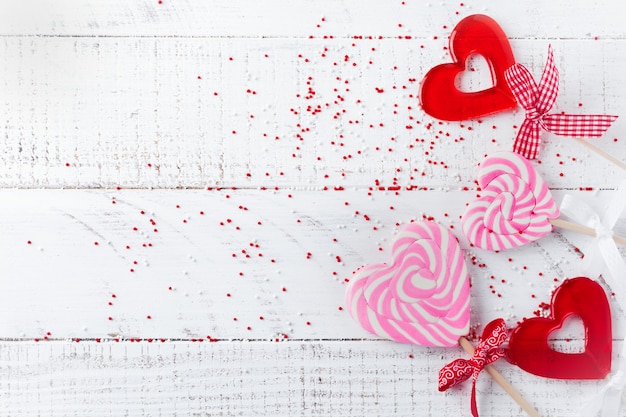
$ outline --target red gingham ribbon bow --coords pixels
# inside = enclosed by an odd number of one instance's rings
[[[451,387],[463,382],[472,376],[471,411],[473,416],[478,417],[476,401],[476,382],[479,374],[485,366],[490,364],[505,356],[504,348],[499,347],[508,339],[508,332],[505,323],[503,319],[496,319],[488,324],[485,328],[480,342],[475,350],[473,357],[469,360],[461,359],[457,359],[443,367],[439,372],[439,382],[438,387],[439,391],[444,391]]]
[[[540,142],[540,128],[561,136],[580,137],[599,137],[606,131],[617,118],[617,116],[601,115],[547,114],[555,103],[558,93],[559,74],[554,62],[552,47],[549,46],[547,63],[540,82],[537,86],[530,72],[523,66],[518,63],[505,70],[505,78],[517,101],[526,111],[526,117],[519,131],[515,141],[513,151],[529,159],[536,159]]]

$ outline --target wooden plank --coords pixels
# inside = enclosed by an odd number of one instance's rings
[[[624,39],[617,0],[595,0],[582,3],[561,1],[545,2],[536,0],[509,4],[493,0],[485,0],[478,3],[449,0],[430,3],[415,0],[387,2],[348,0],[341,3],[340,7],[332,0],[304,1],[256,0],[240,0],[236,2],[179,0],[175,1],[132,1],[114,0],[103,3],[96,0],[84,1],[78,5],[70,0],[42,3],[36,0],[23,0],[19,2],[4,0],[0,3],[2,35],[15,36],[68,36],[228,36],[245,37],[268,36],[293,38],[325,35],[344,36],[362,35],[383,36],[445,37],[460,18],[474,13],[486,13],[496,18],[512,38],[574,39],[591,40],[595,37]]]
[[[0,336],[25,339],[64,338],[203,338],[272,340],[286,337],[304,340],[369,337],[341,308],[344,304],[345,281],[355,269],[369,263],[386,262],[396,227],[428,216],[451,228],[463,246],[472,279],[472,324],[477,330],[496,317],[504,317],[512,325],[540,309],[541,302],[549,302],[552,289],[564,279],[582,274],[579,248],[586,252],[592,243],[591,237],[558,230],[533,244],[498,254],[470,247],[461,231],[459,217],[474,192],[403,191],[398,193],[361,190],[330,191],[186,190],[2,190],[0,212],[0,314],[11,319],[0,322]],[[575,196],[602,206],[613,194],[609,192],[574,192]],[[623,323],[616,320],[616,335],[622,336]],[[557,191],[557,202],[565,194]]]
[[[197,415],[217,415],[230,416],[249,415],[294,416],[333,415],[352,416],[377,415],[411,416],[420,415],[456,415],[469,407],[470,382],[445,394],[437,391],[435,370],[462,354],[459,349],[428,349],[384,342],[312,342],[256,343],[228,342],[210,343],[68,343],[0,343],[0,389],[3,393],[0,409],[4,415],[150,415],[154,416]],[[527,374],[501,361],[495,365],[532,402],[542,415],[557,417],[578,415],[602,385],[603,381],[558,381]],[[478,405],[481,415],[520,416],[525,415],[486,374],[480,375],[477,386]]]
[[[463,123],[439,123],[418,109],[418,84],[425,71],[450,59],[447,36],[462,16],[485,12],[501,22],[518,60],[540,77],[548,43],[552,43],[563,82],[555,111],[623,114],[626,38],[616,0],[577,2],[465,2],[291,1],[73,1],[0,0],[0,309],[0,415],[342,415],[467,415],[470,388],[468,383],[445,394],[436,392],[436,372],[446,362],[465,355],[458,349],[428,349],[378,340],[360,329],[342,308],[346,280],[359,265],[386,261],[396,228],[412,220],[431,216],[459,235],[472,277],[472,336],[494,317],[504,317],[509,325],[541,311],[552,290],[565,278],[585,274],[580,251],[591,257],[592,238],[559,230],[529,246],[497,254],[471,248],[459,232],[459,214],[475,193],[475,165],[487,153],[508,148],[523,115],[520,111]],[[624,174],[574,142],[548,136],[539,170],[560,200],[569,192],[602,211]],[[606,381],[558,381],[539,378],[502,363],[496,365],[544,416],[576,415]],[[477,382],[480,415],[524,415],[485,374]],[[584,328],[573,318],[549,340],[555,349],[574,352],[584,348]],[[626,161],[621,120],[597,144],[608,152]],[[472,91],[489,85],[485,63],[472,58],[474,69],[458,82]],[[615,372],[626,331],[623,313],[612,299]],[[596,270],[589,274],[610,291]],[[615,229],[626,236],[626,220]]]
[[[430,67],[450,60],[442,50],[445,40],[418,41],[393,39],[353,40],[144,38],[17,38],[5,38],[0,50],[0,111],[5,120],[0,129],[1,163],[6,168],[0,171],[0,186],[7,188],[123,188],[298,187],[398,185],[455,189],[474,185],[476,166],[486,153],[510,148],[524,113],[517,111],[463,123],[442,123],[423,113],[418,104],[418,83]],[[555,111],[623,114],[626,91],[622,75],[626,62],[626,41],[590,42],[552,40],[563,79]],[[543,132],[546,144],[539,170],[553,188],[616,187],[623,172],[574,141]],[[548,40],[515,40],[514,53],[539,77],[543,68]],[[621,142],[622,119],[603,137],[592,142],[619,159],[626,161],[626,149]],[[461,80],[469,89],[488,86],[488,68],[476,61],[479,77],[468,76]]]

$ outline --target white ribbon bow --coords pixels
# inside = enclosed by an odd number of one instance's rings
[[[626,265],[613,239],[613,228],[618,220],[626,205],[626,180],[620,186],[611,201],[602,219],[589,205],[569,195],[565,196],[560,208],[562,213],[577,222],[594,229],[596,233],[595,244],[589,250],[585,251],[585,271],[593,271],[604,270],[603,263],[607,273],[603,277],[612,290],[621,309],[626,313]],[[610,378],[607,383],[594,398],[582,411],[582,417],[594,417],[598,415],[605,417],[618,417],[624,389],[626,385],[626,342],[623,343],[619,368]]]
[[[561,213],[578,223],[594,229],[596,233],[595,242],[588,250],[584,251],[585,257],[584,268],[585,272],[606,270],[603,276],[613,292],[622,310],[626,312],[626,265],[613,239],[613,228],[626,206],[626,180],[620,186],[609,204],[602,219],[586,202],[578,200],[574,196],[566,195],[563,200],[560,207]]]

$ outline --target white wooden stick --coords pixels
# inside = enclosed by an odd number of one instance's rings
[[[491,365],[486,365],[485,368],[486,372],[491,376],[493,380],[501,386],[518,405],[531,417],[540,417],[540,415],[536,409],[528,402],[524,399],[518,391]],[[474,355],[474,347],[465,337],[461,337],[458,342],[464,350],[470,355]]]
[[[623,162],[617,159],[608,153],[597,147],[586,140],[579,138],[574,137],[573,139],[579,143],[585,146],[589,149],[595,152],[601,156],[619,167],[624,170],[626,170],[626,163]]]
[[[565,220],[559,218],[557,219],[549,219],[549,222],[554,226],[568,230],[587,235],[592,237],[596,237],[596,233],[594,229],[575,223]],[[626,246],[626,238],[621,236],[613,236],[613,239],[617,244]]]

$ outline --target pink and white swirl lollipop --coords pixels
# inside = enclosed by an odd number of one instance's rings
[[[559,217],[559,210],[548,187],[529,161],[521,155],[511,152],[498,152],[484,159],[480,165],[478,182],[481,189],[481,196],[469,204],[462,218],[462,228],[469,241],[475,246],[484,249],[495,251],[521,246],[536,240],[550,233],[553,227],[551,220]]]
[[[372,264],[358,270],[349,283],[346,293],[346,304],[351,315],[366,330],[376,335],[400,342],[426,346],[451,347],[459,345],[472,356],[475,351],[470,342],[463,336],[469,332],[470,310],[470,288],[469,277],[463,254],[455,235],[436,223],[423,221],[409,224],[400,230],[392,247],[392,261],[388,264]],[[489,364],[484,368],[501,387],[532,417],[539,417],[537,411]]]
[[[393,245],[391,263],[375,264],[366,266],[357,271],[349,283],[346,294],[346,304],[351,315],[366,330],[379,336],[400,342],[429,346],[457,346],[460,337],[468,333],[470,314],[470,296],[469,277],[463,255],[456,237],[446,229],[436,223],[423,221],[410,224],[401,229]]]

